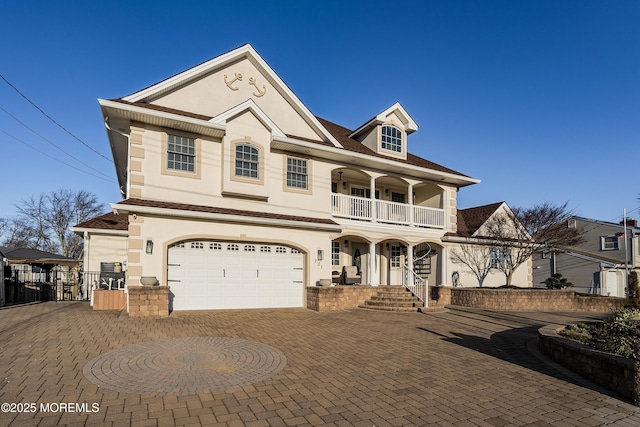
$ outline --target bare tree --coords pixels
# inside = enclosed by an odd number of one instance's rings
[[[506,284],[511,285],[513,273],[520,265],[528,261],[534,253],[542,250],[557,249],[575,245],[583,241],[583,230],[568,227],[568,220],[574,213],[567,209],[567,203],[559,206],[555,205],[550,202],[546,202],[529,208],[515,208],[500,215],[494,215],[487,223],[486,233],[494,242],[493,265],[506,275]]]
[[[54,253],[58,253],[71,258],[76,258],[81,255],[83,244],[82,239],[68,229],[73,225],[85,221],[104,212],[104,206],[98,202],[97,196],[84,190],[77,191],[61,189],[51,193],[41,194],[37,197],[32,196],[16,205],[18,212],[18,216],[12,220],[9,229],[9,236],[6,240],[6,244],[14,246],[22,246],[44,250]]]
[[[492,263],[491,254],[492,250],[491,246],[476,244],[461,244],[451,251],[450,254],[452,262],[457,264],[461,264],[467,267],[470,271],[474,273],[478,281],[479,287],[482,287],[485,279],[492,267]]]
[[[0,217],[0,237],[4,235],[7,231],[9,228],[9,224],[10,224],[8,219]]]

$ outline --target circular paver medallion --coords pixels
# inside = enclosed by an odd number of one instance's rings
[[[84,376],[94,384],[115,391],[133,394],[156,395],[171,395],[186,396],[208,391],[215,392],[236,388],[269,378],[283,369],[287,361],[286,356],[280,351],[266,344],[235,338],[213,337],[191,337],[159,340],[132,345],[96,357],[87,362],[83,369]]]

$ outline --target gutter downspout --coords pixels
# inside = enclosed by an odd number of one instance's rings
[[[123,136],[127,139],[127,158],[126,181],[126,187],[124,191],[120,187],[121,194],[124,199],[128,199],[130,192],[130,150],[131,146],[130,141],[130,135],[115,129],[111,128],[108,123],[108,117],[105,117],[104,123],[106,128],[111,132],[114,132]]]

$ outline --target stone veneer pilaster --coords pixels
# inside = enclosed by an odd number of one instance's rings
[[[130,285],[139,285],[139,281],[142,274],[141,256],[144,249],[144,243],[141,237],[141,226],[144,222],[144,215],[140,214],[129,214],[129,222],[127,252],[127,260],[126,283]]]
[[[451,188],[448,192],[450,196],[449,198],[450,218],[450,232],[455,233],[457,232],[457,192],[455,188]]]
[[[144,127],[131,125],[130,138],[129,162],[130,166],[129,175],[129,192],[128,196],[131,198],[142,198],[142,192],[144,185],[144,176],[142,173],[142,161],[145,157],[145,150],[143,144],[143,133],[146,131]]]
[[[128,296],[127,305],[129,317],[134,318],[167,318],[169,315],[169,286],[152,286],[130,285],[128,288]]]

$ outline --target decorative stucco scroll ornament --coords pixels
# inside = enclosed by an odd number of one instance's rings
[[[225,73],[224,77],[224,81],[225,83],[231,90],[236,91],[240,88],[232,86],[234,82],[238,81],[242,81],[243,77],[241,73],[235,72],[234,75],[235,76],[232,80],[228,81],[227,79],[227,75]]]
[[[266,92],[266,87],[264,84],[262,87],[262,91],[257,84],[255,79],[252,77],[250,77],[249,80],[249,84],[254,86],[258,92],[259,93],[253,92],[254,97],[255,96],[258,97],[262,97]]]

